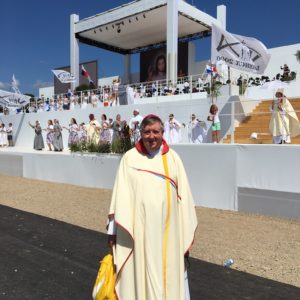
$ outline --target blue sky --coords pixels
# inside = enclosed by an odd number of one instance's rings
[[[69,65],[69,18],[72,13],[79,14],[80,19],[96,14],[129,2],[129,0],[84,0],[0,0],[0,88],[8,90],[13,73],[19,82],[19,88],[24,93],[32,93],[38,96],[38,88],[53,84],[53,76],[50,70],[62,66]],[[260,40],[269,48],[293,44],[300,42],[300,24],[299,19],[300,1],[296,0],[189,0],[187,1],[212,16],[216,16],[216,5],[225,4],[227,8],[227,30],[232,33],[254,37]],[[99,78],[123,73],[123,60],[122,55],[117,54],[93,47],[80,44],[80,62],[98,59]],[[210,39],[197,41],[197,60],[208,59],[210,55]],[[138,71],[139,55],[134,55],[132,67],[133,71]]]

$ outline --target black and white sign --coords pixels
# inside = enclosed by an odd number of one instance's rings
[[[212,40],[211,57],[211,61],[216,63],[221,62],[225,63],[230,67],[252,73],[263,74],[267,66],[270,59],[270,55],[265,45],[258,40],[254,38],[248,37],[232,34],[220,28],[213,24],[212,27]]]
[[[64,70],[52,70],[52,71],[57,78],[58,78],[61,83],[70,83],[75,81],[76,80],[74,76],[70,73]]]

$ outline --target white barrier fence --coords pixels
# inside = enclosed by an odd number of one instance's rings
[[[223,145],[204,144],[200,145],[177,145],[172,147],[181,157],[187,172],[196,205],[214,208],[248,212],[292,219],[300,220],[300,187],[298,177],[298,171],[296,167],[300,165],[300,158],[299,154],[300,146],[294,145],[283,146],[279,145]],[[11,149],[0,149],[0,161],[14,161],[14,169],[10,169],[7,164],[0,164],[0,175],[10,175],[23,176],[28,178],[58,182],[90,187],[112,189],[115,176],[121,156],[117,155],[77,154],[37,152],[13,153]],[[18,155],[18,161],[14,158]],[[15,174],[11,173],[15,169]]]

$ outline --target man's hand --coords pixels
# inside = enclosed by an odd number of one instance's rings
[[[112,248],[114,245],[115,247],[116,241],[116,235],[108,235],[108,246]]]

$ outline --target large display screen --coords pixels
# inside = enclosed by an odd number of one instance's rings
[[[149,50],[140,54],[140,82],[146,82],[166,79],[167,62],[166,55],[166,47],[161,48]],[[188,43],[178,43],[178,77],[188,76]]]

